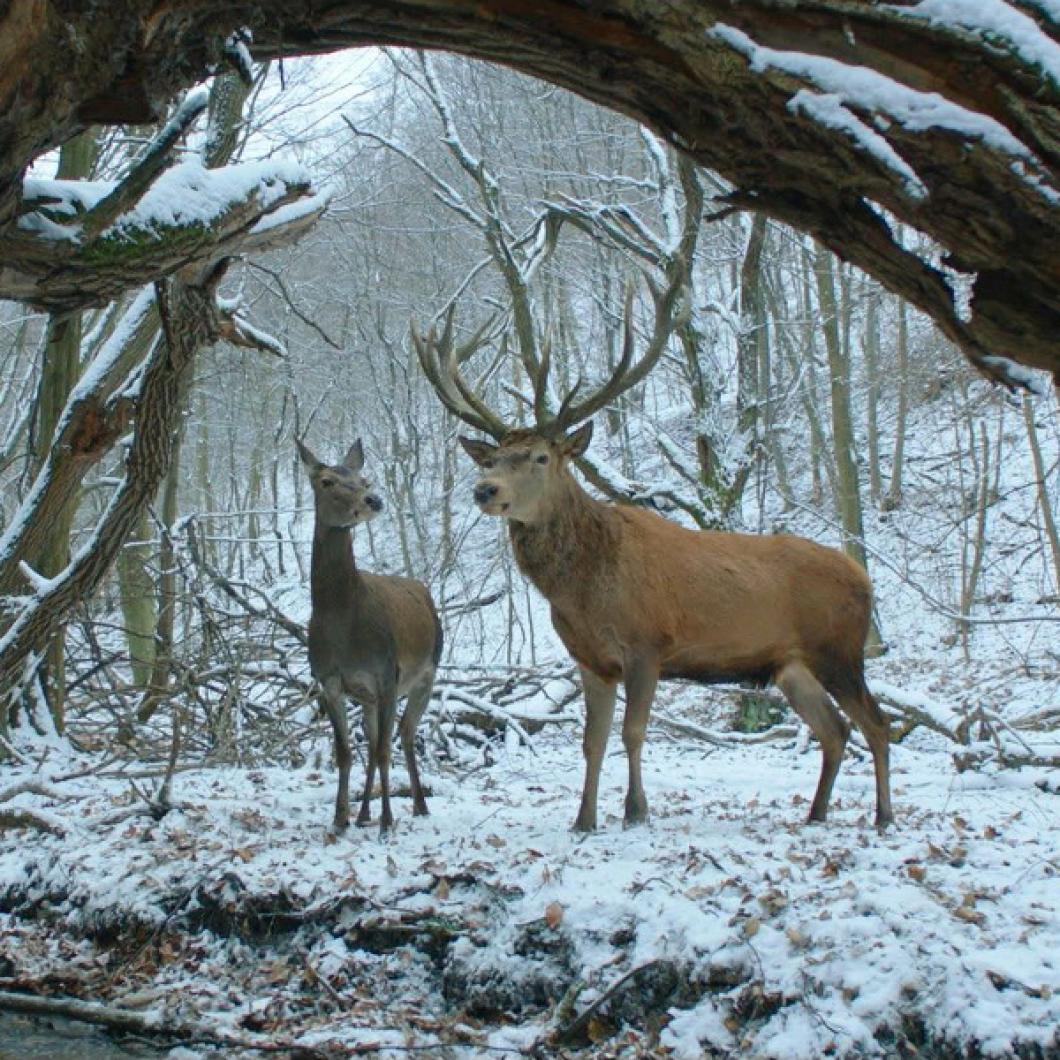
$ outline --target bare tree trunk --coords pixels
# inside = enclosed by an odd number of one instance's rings
[[[904,465],[904,450],[909,398],[909,362],[907,305],[900,298],[897,303],[898,310],[896,379],[898,390],[895,436],[890,484],[882,503],[882,510],[887,511],[899,508],[902,503],[902,481]]]
[[[832,255],[818,245],[815,251],[815,273],[822,320],[822,330],[828,357],[830,379],[833,452],[836,470],[836,495],[837,507],[844,534],[843,549],[858,564],[867,569],[861,504],[850,397],[851,382],[849,345],[843,341],[840,331],[840,309],[836,296]],[[879,648],[881,639],[874,620],[867,640],[870,650]]]
[[[159,527],[157,596],[152,596],[152,611],[154,619],[150,672],[140,684],[146,692],[137,709],[137,721],[143,722],[149,719],[162,701],[168,688],[172,667],[177,598],[177,561],[173,535],[178,513],[178,493],[181,474],[181,455],[185,436],[184,423],[189,402],[187,392],[182,399],[182,411],[174,438],[170,466],[163,483]]]
[[[878,507],[882,494],[882,482],[880,460],[878,411],[881,390],[880,367],[879,315],[880,293],[874,289],[868,287],[866,297],[864,336],[864,349],[867,380],[866,439],[868,454],[869,488],[871,502]]]
[[[154,495],[167,470],[172,450],[172,434],[180,413],[182,381],[199,347],[217,339],[218,329],[214,289],[223,272],[216,268],[203,286],[192,286],[179,280],[162,282],[158,295],[162,308],[167,341],[157,344],[144,370],[133,422],[134,436],[126,461],[125,476],[91,538],[59,578],[41,588],[6,631],[0,657],[0,734],[5,735],[10,708],[18,701],[27,678],[32,676],[33,660],[60,625],[69,609],[94,591],[111,568],[121,548]]]
[[[1022,412],[1034,468],[1037,498],[1045,535],[1051,555],[1056,598],[1060,603],[1060,535],[1058,531],[1054,503],[1049,495],[1046,469],[1035,423],[1033,399],[1026,394],[1023,399]]]
[[[118,554],[117,567],[122,614],[133,682],[139,689],[146,689],[150,680],[155,660],[155,643],[154,636],[157,617],[154,579],[151,568],[155,551],[151,541],[152,535],[146,507],[139,515],[128,540]]]
[[[217,502],[214,484],[211,472],[210,454],[211,423],[210,412],[205,393],[200,391],[198,398],[196,445],[196,474],[199,489],[198,503],[203,515],[200,521],[200,529],[203,539],[202,544],[204,557],[211,563],[216,563],[220,560],[213,538],[215,522],[211,515],[216,510]]]
[[[813,505],[823,504],[825,495],[824,481],[826,477],[832,497],[837,494],[835,463],[828,458],[830,444],[819,414],[820,403],[816,364],[817,356],[815,340],[815,305],[812,293],[813,281],[813,258],[808,250],[801,255],[800,285],[801,299],[800,313],[805,323],[803,329],[803,351],[800,363],[794,350],[790,351],[792,370],[800,379],[800,400],[810,428],[810,459],[812,490],[811,496]]]
[[[959,605],[960,619],[958,624],[964,656],[968,660],[970,625],[968,621],[974,602],[986,548],[986,523],[990,500],[990,452],[988,432],[985,424],[979,423],[979,458],[977,462],[974,497],[975,524],[971,535],[965,530],[962,536],[961,565],[961,589]],[[975,427],[969,423],[970,451],[974,454],[976,447]],[[962,528],[967,526],[967,519],[962,518]]]
[[[81,372],[82,312],[53,312],[49,318],[36,409],[32,469],[36,475],[45,465],[65,404]],[[78,493],[75,489],[56,512],[50,524],[48,536],[35,554],[27,557],[27,561],[43,575],[51,577],[59,573],[69,561],[71,530],[78,503]],[[48,645],[40,672],[42,688],[57,731],[62,732],[65,722],[65,639],[63,627],[58,627]],[[91,176],[98,156],[97,130],[89,129],[66,143],[60,151],[57,179],[86,179]]]
[[[769,358],[765,290],[763,279],[763,254],[765,248],[767,217],[757,212],[753,218],[740,270],[740,334],[738,342],[738,392],[737,397],[738,423],[743,457],[740,468],[732,485],[730,508],[736,507],[752,470],[760,463],[762,439],[765,427],[764,404],[768,393],[768,382],[762,377]]]

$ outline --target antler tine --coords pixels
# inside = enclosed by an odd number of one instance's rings
[[[564,430],[587,419],[643,380],[659,360],[671,335],[679,323],[674,317],[674,305],[680,290],[680,283],[675,277],[661,293],[648,279],[655,307],[653,335],[644,354],[634,364],[633,301],[633,284],[626,285],[622,347],[618,363],[606,382],[577,405],[572,401],[578,386],[565,398],[555,422]]]
[[[584,383],[584,377],[580,375],[575,384],[563,399],[553,422],[557,430],[564,431],[578,422],[578,417],[572,413],[572,407],[574,400]]]
[[[534,396],[533,405],[535,420],[538,426],[544,428],[549,424],[550,420],[548,413],[548,386],[551,367],[552,346],[551,333],[545,335],[541,345],[541,353],[537,369],[536,377],[532,379],[534,390]]]
[[[447,385],[442,367],[442,356],[438,347],[438,340],[433,326],[425,337],[416,328],[415,322],[410,322],[410,334],[422,370],[429,383],[447,409],[464,420],[467,411],[455,400]]]
[[[471,388],[459,372],[455,372],[450,375],[450,379],[468,409],[472,411],[478,420],[477,427],[499,441],[509,432],[505,422],[491,410],[485,403]],[[472,421],[466,416],[462,417],[468,422]]]
[[[411,337],[420,363],[426,377],[445,407],[455,416],[471,426],[500,440],[508,430],[505,425],[474,392],[462,375],[459,367],[486,341],[485,336],[494,320],[487,321],[469,340],[457,349],[453,346],[454,306],[446,312],[442,334],[439,339],[433,325],[426,336],[421,335],[413,322],[410,326]]]

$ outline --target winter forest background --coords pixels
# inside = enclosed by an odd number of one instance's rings
[[[325,215],[296,244],[239,262],[221,288],[252,320],[256,348],[222,342],[204,353],[186,393],[174,467],[110,576],[47,649],[34,690],[0,726],[11,772],[4,827],[29,829],[33,850],[5,841],[0,870],[10,981],[81,977],[83,993],[119,1005],[148,981],[182,988],[148,1000],[167,1019],[247,1040],[259,1033],[323,1050],[371,1041],[530,1053],[547,1033],[572,1052],[692,1056],[750,1047],[773,1057],[882,1049],[919,1036],[991,1054],[1019,1042],[1056,1050],[1059,927],[1055,898],[1060,702],[1060,443],[1055,392],[1043,374],[1035,395],[988,385],[922,315],[803,235],[758,215],[718,209],[711,199],[726,189],[630,120],[500,68],[441,56],[376,52],[257,69],[249,93],[231,76],[212,85],[209,113],[181,150],[225,162],[294,159],[331,195]],[[806,733],[774,694],[673,685],[661,691],[649,739],[647,789],[658,823],[639,838],[616,824],[624,760],[614,739],[601,847],[569,838],[580,774],[580,702],[575,677],[541,600],[514,567],[504,530],[470,503],[474,470],[455,440],[468,430],[446,412],[421,371],[409,332],[451,323],[466,376],[509,422],[532,419],[531,352],[550,346],[556,403],[574,384],[599,385],[619,356],[626,291],[631,292],[637,349],[665,344],[653,372],[599,416],[585,471],[593,491],[695,526],[800,534],[847,549],[874,577],[879,645],[868,679],[894,720],[898,836],[877,845],[861,821],[871,808],[871,769],[857,740],[840,776],[835,828],[800,828],[817,760]],[[324,841],[335,777],[305,658],[311,499],[293,438],[334,460],[359,436],[386,512],[354,537],[362,566],[424,579],[438,602],[447,639],[440,680],[421,732],[431,785],[431,831]],[[160,325],[137,296],[62,319],[0,304],[0,516],[9,534],[43,463],[70,386],[106,343],[153,345]],[[31,566],[46,580],[92,538],[125,460],[120,441],[56,513]],[[111,127],[79,137],[55,160],[61,175],[113,180],[156,131]],[[152,959],[113,956],[118,931],[152,941]],[[251,952],[257,964],[233,998],[228,984]],[[907,245],[939,265],[934,249],[910,230]],[[164,959],[158,951],[178,921],[183,941]],[[48,930],[60,920],[81,942]],[[735,822],[712,839],[710,821]]]

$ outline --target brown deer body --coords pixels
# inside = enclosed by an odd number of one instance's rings
[[[311,480],[315,501],[315,521],[311,567],[311,615],[308,633],[310,668],[321,689],[321,700],[333,727],[339,779],[334,821],[336,831],[345,830],[349,820],[349,775],[352,761],[345,702],[347,695],[362,707],[368,755],[366,781],[357,821],[360,826],[370,821],[369,801],[377,770],[380,778],[382,805],[379,829],[385,833],[393,824],[389,786],[391,747],[399,697],[409,697],[399,728],[416,815],[428,813],[420,781],[414,746],[415,731],[430,698],[443,641],[441,627],[429,591],[420,581],[359,571],[353,554],[351,529],[377,515],[383,506],[362,475],[363,450],[359,439],[339,465],[325,465],[299,442],[297,447]]]
[[[749,535],[689,530],[644,509],[602,503],[589,496],[573,478],[568,464],[588,447],[591,422],[569,437],[550,431],[511,431],[498,446],[462,438],[462,445],[483,470],[474,495],[484,513],[507,518],[517,565],[550,602],[555,630],[580,667],[587,707],[584,747],[587,774],[575,829],[595,829],[598,779],[613,717],[618,683],[623,682],[627,699],[622,732],[630,768],[624,820],[633,825],[648,816],[641,778],[641,751],[657,681],[666,678],[687,678],[704,682],[742,680],[776,684],[821,742],[824,760],[809,819],[824,820],[849,729],[832,700],[859,726],[872,751],[876,775],[877,826],[891,822],[888,723],[864,683],[863,660],[871,606],[871,585],[865,572],[842,553],[798,537]]]
[[[550,602],[554,628],[580,667],[586,703],[585,782],[575,829],[596,828],[598,780],[621,681],[627,697],[622,732],[630,769],[624,821],[630,825],[646,818],[647,804],[641,779],[641,753],[657,681],[667,678],[775,683],[821,742],[823,763],[809,819],[824,820],[850,728],[835,704],[859,726],[875,760],[877,827],[890,824],[889,726],[864,681],[864,645],[870,622],[871,586],[866,572],[840,552],[791,536],[763,537],[686,529],[644,509],[601,503],[582,490],[569,465],[586,451],[593,431],[590,417],[647,376],[690,311],[676,271],[662,290],[650,284],[655,320],[645,352],[634,358],[633,290],[627,290],[622,349],[614,370],[602,384],[578,401],[581,382],[568,392],[554,416],[549,409],[550,344],[537,348],[520,332],[520,361],[535,390],[523,403],[534,411],[537,429],[511,430],[462,375],[462,367],[493,332],[489,324],[461,345],[455,341],[454,307],[447,309],[442,330],[411,334],[421,366],[441,401],[456,416],[494,438],[500,445],[460,438],[465,449],[483,471],[473,493],[483,513],[507,519],[518,566]]]

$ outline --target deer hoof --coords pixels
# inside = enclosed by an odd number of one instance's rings
[[[646,799],[642,795],[638,798],[632,797],[627,798],[623,823],[625,828],[633,827],[645,823],[648,818],[648,807]]]
[[[580,815],[571,827],[571,832],[587,834],[595,832],[597,828],[595,819],[583,819]]]
[[[333,822],[331,830],[335,835],[341,835],[347,830],[349,823],[348,817],[336,817]]]

